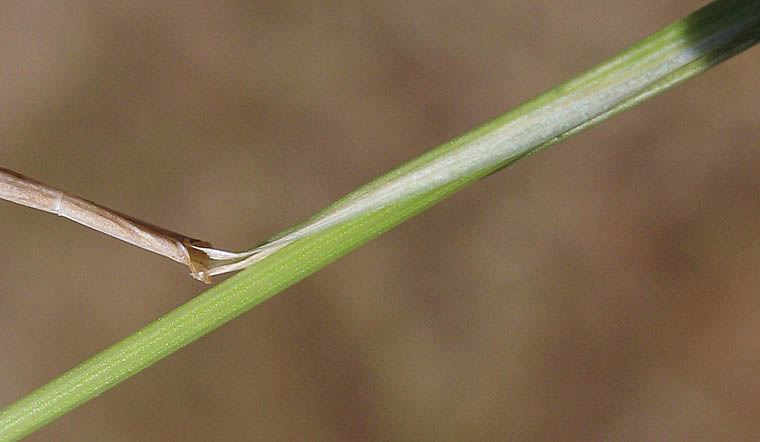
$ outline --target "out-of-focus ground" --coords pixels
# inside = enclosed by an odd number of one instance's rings
[[[29,441],[389,440],[486,441],[758,440],[760,428],[760,49],[756,48],[602,125],[481,181],[33,434]],[[702,5],[702,1],[577,2],[479,1],[415,2],[374,2],[11,1],[0,3],[0,164],[143,219],[233,249],[245,248],[303,219],[370,179],[560,83]],[[0,201],[0,406],[6,405],[204,290],[180,265],[53,216]]]

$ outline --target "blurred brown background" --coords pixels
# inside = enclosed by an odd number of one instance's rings
[[[760,437],[760,172],[760,51],[756,48],[598,127],[476,184],[32,435],[30,441],[388,440],[485,441],[751,440]],[[83,1],[6,1],[0,5],[0,164],[132,215],[230,249],[245,248],[305,218],[368,180],[560,83],[702,5],[702,1],[651,0],[615,4],[603,1],[277,2]],[[56,217],[0,201],[0,406],[4,406],[204,290],[181,266]]]

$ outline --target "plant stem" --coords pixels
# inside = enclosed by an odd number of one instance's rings
[[[185,236],[120,213],[20,174],[0,167],[0,199],[6,200],[61,216],[101,232],[186,265],[190,268],[192,276],[207,283],[211,283],[207,274],[209,257],[194,246],[211,247],[207,242]]]
[[[249,268],[205,292],[4,409],[0,413],[0,441],[17,440],[250,309],[256,305],[465,186],[525,156],[590,127],[633,105],[730,57],[760,40],[760,1],[719,0],[656,33],[588,72],[539,96],[496,119],[431,151],[353,192],[304,223],[280,234],[259,248],[258,259],[248,263]]]

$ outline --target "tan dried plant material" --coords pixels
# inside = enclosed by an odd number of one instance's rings
[[[33,208],[59,215],[96,230],[171,259],[188,266],[193,277],[207,283],[211,283],[209,270],[213,265],[207,253],[199,248],[213,250],[210,243],[183,235],[134,218],[47,185],[43,183],[8,169],[0,168],[0,198]]]

